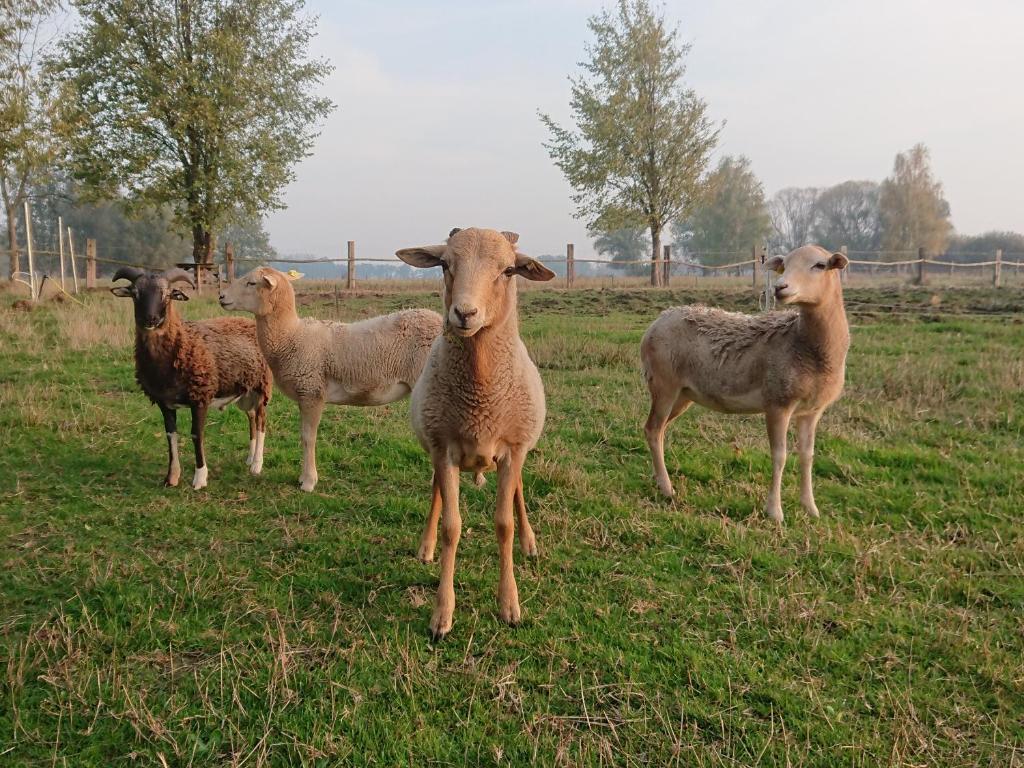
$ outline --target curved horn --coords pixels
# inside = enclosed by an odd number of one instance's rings
[[[194,289],[197,287],[194,279],[186,270],[178,267],[170,269],[166,270],[163,274],[164,279],[170,284],[181,281],[186,282]]]
[[[111,281],[116,281],[120,279],[126,279],[133,283],[146,272],[145,271],[135,267],[126,266],[118,268]]]

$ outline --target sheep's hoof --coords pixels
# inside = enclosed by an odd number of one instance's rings
[[[173,477],[169,476],[165,478],[163,485],[166,487],[177,487],[180,477],[180,476]]]
[[[199,490],[205,488],[208,482],[208,466],[204,466],[200,468],[196,468],[192,485],[194,490]]]
[[[317,479],[300,479],[300,489],[305,492],[312,492],[315,488],[317,483]]]
[[[447,610],[435,609],[430,625],[430,629],[432,640],[436,642],[443,640],[446,635],[450,632],[453,624],[453,610]]]
[[[781,525],[784,520],[783,513],[781,508],[771,509],[773,508],[768,508],[765,512],[766,516],[770,519],[777,524]]]
[[[537,558],[539,554],[535,538],[532,536],[525,538],[520,538],[520,549],[524,555],[530,558]]]
[[[511,626],[515,626],[519,624],[521,620],[521,608],[517,599],[507,601],[503,604],[499,605],[499,618],[505,623]]]
[[[417,554],[417,560],[422,563],[429,564],[433,562],[434,558],[434,548],[432,545],[429,549],[424,545],[421,546]]]
[[[659,490],[663,496],[669,499],[673,499],[675,495],[675,492],[671,484],[664,484],[659,483]]]
[[[812,502],[808,504],[804,503],[804,510],[810,517],[815,518],[819,518],[820,514],[818,509],[815,503]]]
[[[260,462],[255,462],[249,465],[249,470],[251,475],[257,475],[261,474],[262,470],[262,461],[258,461]]]

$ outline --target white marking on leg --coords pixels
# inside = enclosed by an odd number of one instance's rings
[[[257,435],[253,460],[250,466],[250,470],[251,474],[256,475],[260,474],[262,470],[264,450],[265,431],[258,431]]]
[[[251,466],[254,461],[256,456],[256,452],[257,440],[252,438],[249,442],[249,450],[246,462],[247,465]]]
[[[208,465],[204,465],[203,467],[197,467],[195,471],[193,482],[193,489],[198,490],[207,487],[208,475]]]

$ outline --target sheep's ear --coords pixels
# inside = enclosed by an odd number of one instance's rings
[[[262,282],[266,285],[265,286],[272,289],[276,286],[277,282],[276,278],[269,274],[265,273],[261,275]]]
[[[419,268],[429,268],[441,265],[441,257],[445,251],[447,245],[434,245],[401,249],[395,253],[402,261],[411,266]]]
[[[765,261],[764,266],[765,270],[773,271],[777,273],[782,273],[784,266],[784,261],[782,256],[773,256]]]
[[[133,288],[130,286],[115,286],[110,288],[111,293],[117,297],[132,298],[133,296]]]
[[[508,231],[502,231],[501,234],[511,245],[515,246],[517,243],[519,238],[519,234],[514,232]]]
[[[171,299],[179,301],[188,301],[189,297],[181,290],[176,288],[171,290]]]
[[[517,253],[514,271],[517,274],[527,279],[535,281],[548,281],[556,277],[555,273],[533,258]]]
[[[849,264],[849,260],[847,256],[840,252],[835,252],[830,257],[828,263],[828,268],[841,270],[846,268]]]

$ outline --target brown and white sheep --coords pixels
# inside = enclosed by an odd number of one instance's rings
[[[179,267],[162,273],[123,266],[115,274],[113,280],[127,279],[132,284],[110,288],[115,296],[133,298],[136,328],[135,357],[137,381],[144,393],[161,409],[167,435],[169,459],[165,485],[176,486],[181,475],[175,410],[187,406],[191,412],[196,465],[192,488],[201,489],[208,484],[208,471],[204,450],[204,428],[210,406],[223,408],[232,403],[248,415],[250,430],[248,464],[253,475],[261,473],[266,426],[266,408],[272,393],[271,374],[257,344],[255,323],[237,318],[219,318],[196,322],[182,322],[174,306],[174,301],[188,301],[188,296],[173,284],[183,282],[195,287],[192,277]]]
[[[398,250],[398,257],[414,267],[442,267],[444,278],[445,333],[435,341],[425,370],[412,393],[411,413],[413,428],[433,464],[432,508],[421,539],[420,556],[425,560],[432,559],[439,515],[441,519],[442,542],[440,582],[430,625],[435,640],[451,630],[455,601],[453,581],[456,551],[461,532],[459,505],[459,470],[480,473],[497,468],[498,490],[495,518],[500,574],[498,597],[500,619],[510,624],[519,623],[521,612],[513,569],[513,509],[518,517],[520,545],[527,554],[536,554],[535,537],[527,519],[521,473],[527,452],[539,441],[545,418],[545,398],[541,379],[519,335],[516,275],[532,280],[550,280],[555,274],[535,260],[515,251],[518,234],[484,229],[453,230],[445,244]]]
[[[801,475],[801,503],[808,515],[819,516],[812,492],[812,468],[816,427],[824,409],[840,396],[844,382],[846,356],[850,340],[839,273],[849,263],[845,255],[809,245],[767,260],[765,267],[781,274],[774,287],[777,298],[784,303],[799,306],[799,311],[747,315],[699,306],[668,308],[649,327],[640,344],[643,367],[651,398],[651,410],[644,429],[653,460],[656,483],[666,497],[675,494],[664,462],[664,438],[667,425],[695,402],[724,413],[765,413],[773,463],[772,484],[767,498],[766,515],[777,522],[782,522],[781,480],[787,454],[786,439],[791,418],[796,418]]]
[[[297,402],[300,410],[303,459],[300,485],[303,491],[312,492],[318,480],[315,451],[318,427],[325,403],[362,406],[382,405],[402,399],[411,392],[424,367],[432,343],[441,331],[441,317],[435,312],[424,309],[407,310],[352,323],[335,322],[299,317],[296,311],[294,290],[288,275],[268,267],[259,267],[221,290],[220,303],[225,309],[251,312],[255,315],[257,338],[280,390]]]

